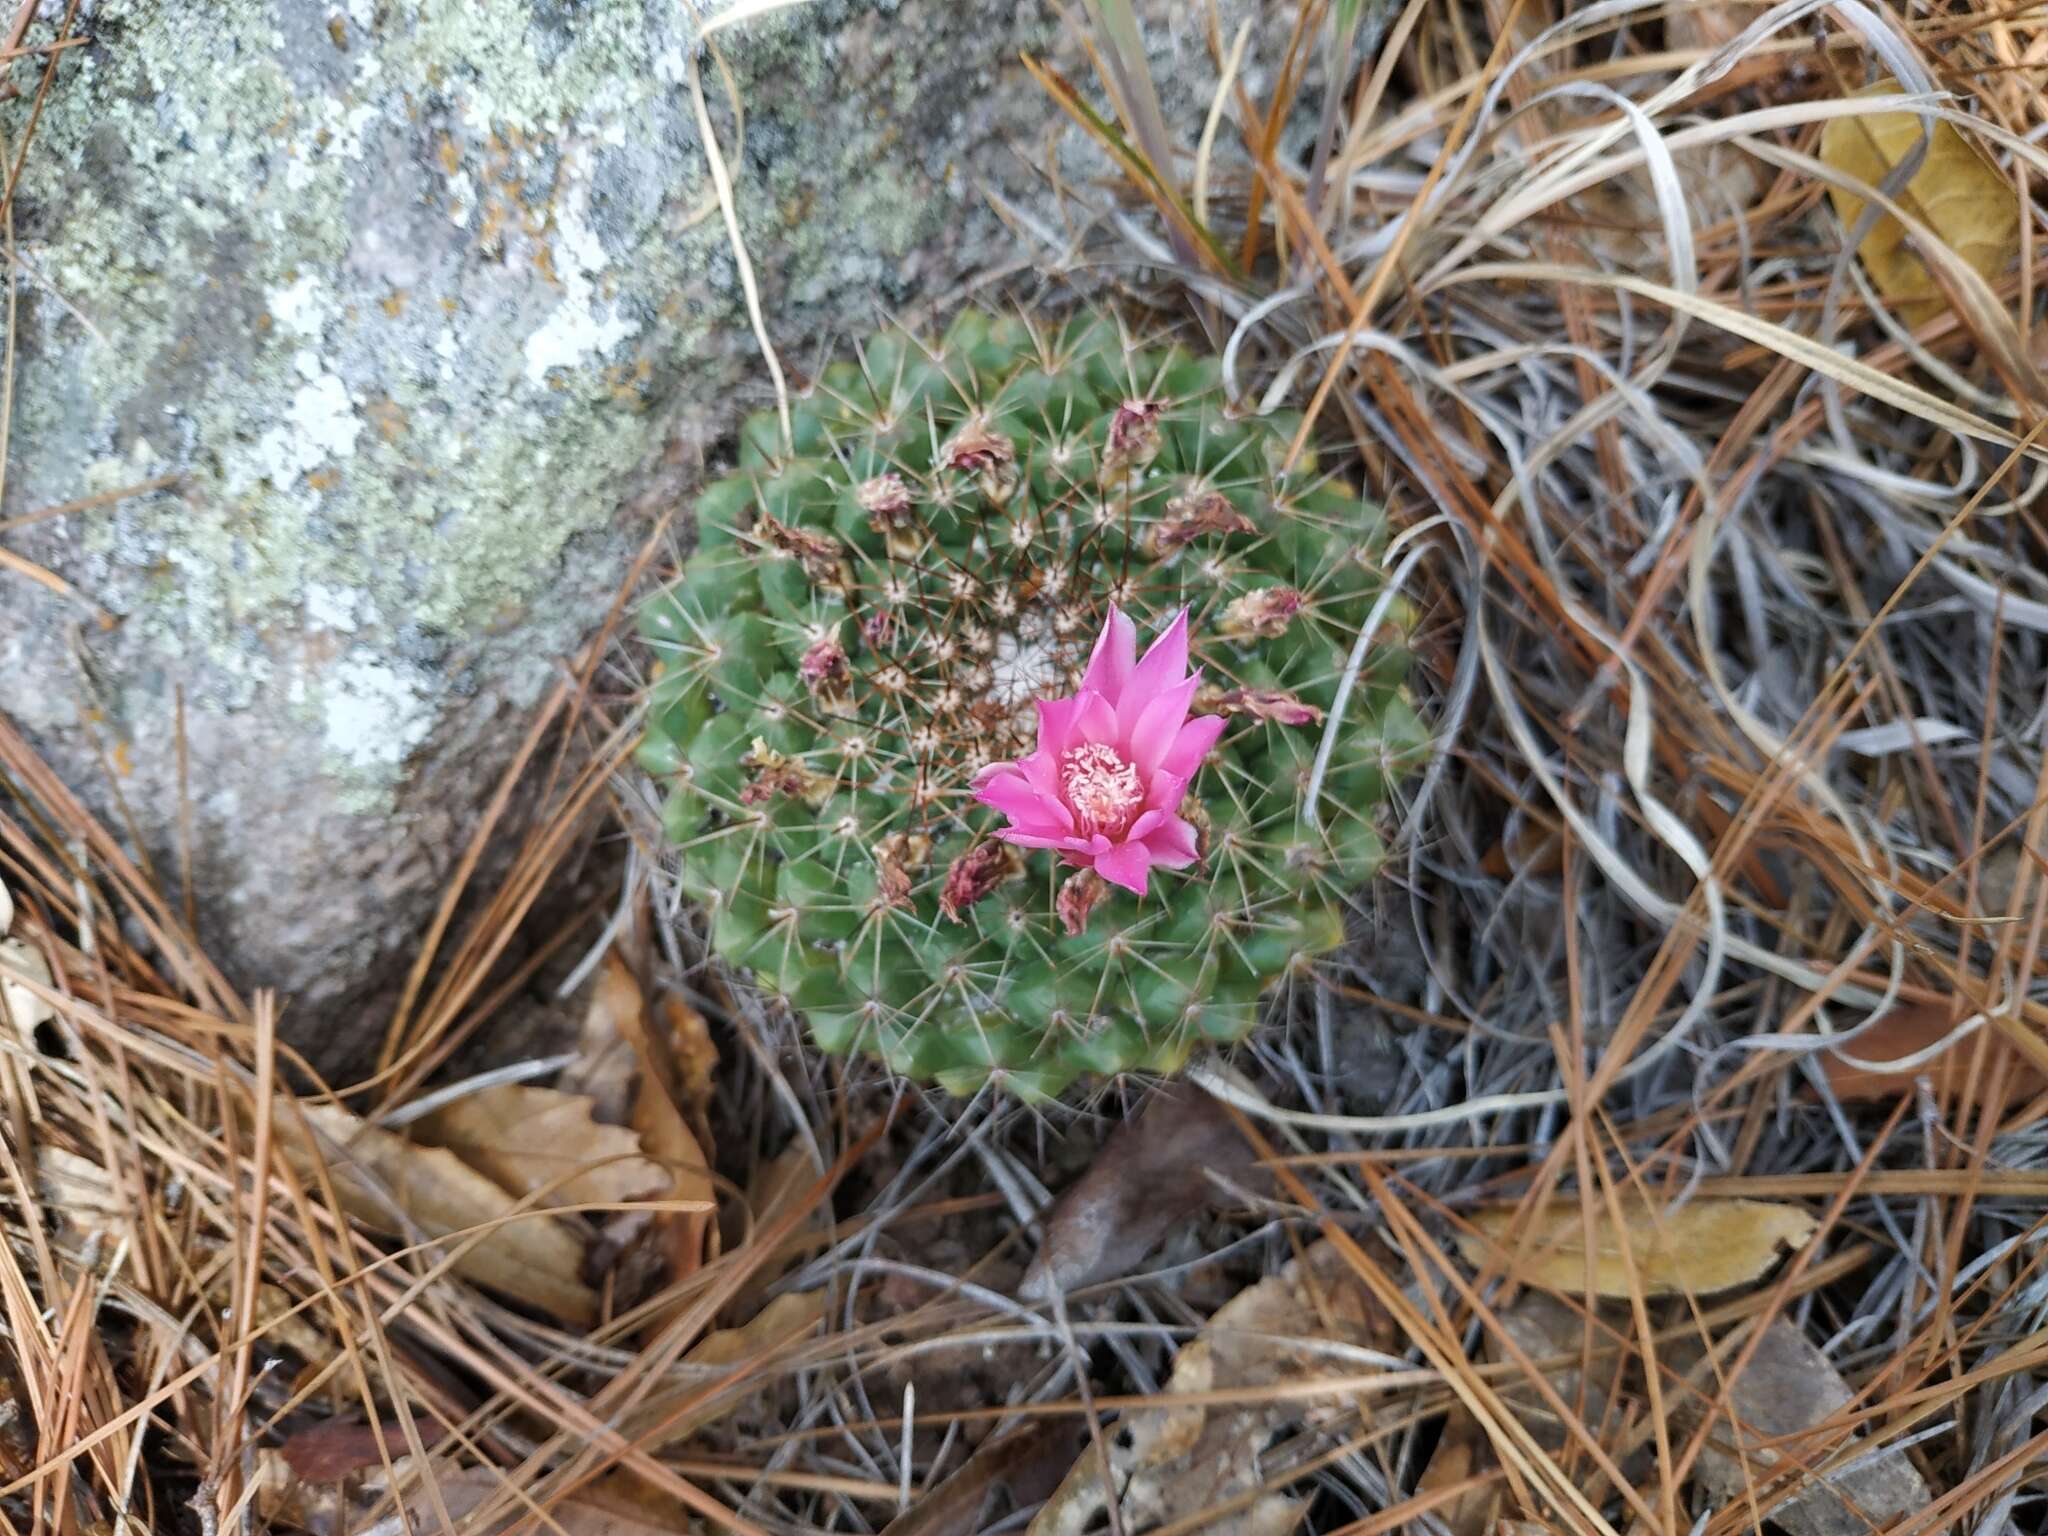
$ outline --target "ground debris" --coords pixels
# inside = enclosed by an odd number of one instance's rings
[[[1226,1110],[1214,1098],[1186,1084],[1159,1087],[1135,1117],[1117,1127],[1085,1174],[1054,1202],[1046,1218],[1044,1242],[1025,1274],[1019,1290],[1027,1299],[1043,1300],[1126,1274],[1174,1229],[1217,1197],[1219,1187],[1211,1175],[1236,1180],[1251,1166],[1252,1156]]]
[[[1293,1442],[1324,1441],[1326,1431],[1355,1410],[1357,1400],[1334,1383],[1368,1370],[1355,1353],[1362,1349],[1385,1351],[1394,1345],[1393,1325],[1335,1246],[1320,1242],[1278,1274],[1259,1281],[1225,1304],[1177,1357],[1161,1405],[1133,1410],[1107,1433],[1107,1469],[1100,1451],[1085,1452],[1029,1528],[1029,1536],[1078,1536],[1103,1529],[1113,1485],[1125,1531],[1142,1531],[1214,1511],[1230,1511],[1201,1529],[1217,1536],[1276,1536],[1296,1528],[1307,1501],[1287,1491],[1284,1470],[1294,1458]],[[1171,1401],[1249,1388],[1243,1402]],[[1283,1387],[1288,1391],[1260,1401],[1256,1389]],[[1326,1393],[1313,1390],[1321,1378],[1334,1382]]]
[[[1717,1505],[1744,1505],[1743,1528],[1762,1518],[1792,1536],[1864,1536],[1932,1503],[1933,1495],[1904,1450],[1876,1451],[1840,1418],[1856,1395],[1824,1353],[1788,1320],[1778,1317],[1767,1326],[1752,1358],[1728,1389],[1699,1462],[1699,1478]],[[1697,1346],[1673,1355],[1708,1400],[1722,1400],[1718,1382]],[[1697,1425],[1701,1398],[1690,1397],[1677,1416]],[[1740,1347],[1725,1343],[1719,1350],[1724,1373]],[[1800,1465],[1829,1471],[1792,1470]]]
[[[1576,1197],[1554,1201],[1522,1224],[1521,1234],[1511,1245],[1513,1275],[1523,1283],[1567,1294],[1627,1298],[1640,1286],[1643,1295],[1709,1294],[1753,1282],[1778,1260],[1783,1249],[1803,1246],[1817,1228],[1815,1218],[1798,1206],[1757,1200],[1700,1198],[1678,1206],[1656,1205],[1630,1193],[1620,1198],[1621,1222],[1614,1223],[1603,1200],[1594,1199],[1595,1235],[1589,1256],[1581,1207]],[[1517,1216],[1516,1206],[1497,1206],[1475,1211],[1470,1220],[1481,1236],[1460,1235],[1458,1241],[1468,1261],[1479,1268],[1498,1252]]]

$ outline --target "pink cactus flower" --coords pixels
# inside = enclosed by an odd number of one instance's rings
[[[1151,868],[1183,869],[1199,857],[1195,828],[1177,813],[1195,773],[1227,723],[1220,715],[1187,717],[1200,677],[1188,671],[1187,613],[1184,608],[1141,658],[1137,658],[1135,624],[1113,606],[1075,697],[1038,701],[1038,748],[1022,761],[990,764],[974,778],[977,798],[1010,819],[995,835],[1015,845],[1056,850],[1069,863],[1143,896]]]

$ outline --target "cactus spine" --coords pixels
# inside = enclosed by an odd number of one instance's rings
[[[1280,471],[1299,417],[1252,417],[1228,408],[1214,361],[1134,343],[1114,321],[1089,316],[1049,330],[1013,317],[967,313],[935,345],[887,332],[827,371],[794,406],[789,442],[774,412],[749,420],[737,470],[699,496],[696,554],[639,617],[658,660],[639,763],[665,785],[664,823],[719,954],[789,1000],[827,1051],[870,1050],[907,1075],[969,1093],[993,1076],[1024,1097],[1054,1095],[1079,1075],[1176,1069],[1199,1042],[1237,1040],[1253,1027],[1264,990],[1341,941],[1343,907],[1378,865],[1388,782],[1419,754],[1423,733],[1401,690],[1407,660],[1397,624],[1374,636],[1338,721],[1330,711],[1379,588],[1380,514],[1304,457]],[[1150,635],[1186,607],[1193,663],[1204,671],[1194,711],[1227,717],[1180,810],[1197,831],[1199,862],[1154,876],[1143,899],[1104,880],[1078,879],[1056,854],[994,840],[1004,819],[975,799],[977,774],[1033,752],[1039,701],[1074,693],[1112,604]]]

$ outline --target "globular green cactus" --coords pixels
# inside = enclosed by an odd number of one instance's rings
[[[1424,733],[1400,690],[1407,663],[1398,604],[1352,669],[1354,647],[1380,592],[1381,515],[1304,455],[1282,471],[1299,416],[1252,416],[1227,404],[1215,361],[1134,342],[1115,321],[1088,316],[1054,328],[973,312],[931,346],[903,334],[882,334],[792,402],[787,438],[776,411],[746,423],[737,470],[698,498],[696,554],[639,619],[658,660],[639,763],[667,788],[663,816],[689,891],[707,906],[714,950],[790,1001],[827,1051],[872,1050],[905,1075],[969,1093],[994,1076],[1027,1098],[1055,1094],[1080,1075],[1177,1068],[1197,1044],[1246,1036],[1268,986],[1341,942],[1343,908],[1381,859],[1380,815],[1391,778],[1418,758]],[[977,798],[977,774],[1033,753],[1039,702],[1074,694],[1114,610],[1155,634],[1185,607],[1191,661],[1203,670],[1192,711],[1227,718],[1178,806],[1199,857],[1181,870],[1156,869],[1143,898],[1066,862],[1058,850],[996,841],[1006,819]]]

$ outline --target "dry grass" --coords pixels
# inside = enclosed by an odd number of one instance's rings
[[[1237,1059],[1204,1069],[1265,1164],[1139,1273],[1037,1307],[1015,1300],[1046,1198],[1085,1163],[1123,1088],[1058,1119],[936,1101],[795,1050],[792,1026],[706,966],[685,912],[665,912],[644,977],[710,1013],[727,1053],[712,1107],[722,1172],[744,1185],[786,1140],[802,1151],[786,1199],[744,1202],[723,1256],[638,1299],[611,1292],[594,1328],[565,1327],[493,1298],[458,1267],[480,1233],[397,1243],[351,1220],[330,1177],[278,1154],[308,1093],[276,1064],[273,1002],[236,998],[160,894],[11,732],[0,727],[0,873],[55,973],[56,1024],[5,1047],[0,1514],[17,1530],[673,1530],[938,1532],[1022,1527],[1018,1514],[950,1513],[942,1485],[1044,1421],[1096,1438],[1156,1401],[1177,1352],[1231,1294],[1321,1238],[1334,1245],[1381,1333],[1259,1455],[1260,1491],[1302,1494],[1312,1531],[1485,1530],[1499,1516],[1575,1532],[1746,1532],[1878,1446],[1902,1447],[1929,1489],[1893,1532],[2038,1527],[2048,1361],[2048,1137],[2041,1129],[2048,826],[2039,378],[2034,371],[2048,10],[1701,7],[1674,25],[1657,6],[1409,5],[1386,19],[1391,43],[1333,40],[1330,6],[1306,0],[1284,59],[1212,35],[1218,103],[1199,142],[1167,144],[1106,0],[1097,82],[1045,82],[1106,146],[1125,180],[1065,183],[1078,234],[1043,252],[1054,272],[1114,273],[1133,300],[1212,333],[1247,400],[1305,399],[1403,523],[1392,566],[1424,614],[1419,685],[1441,747],[1405,807],[1404,860],[1361,912],[1361,943]],[[456,929],[466,862],[355,1108],[401,1116],[534,974],[588,950],[588,926],[510,942],[592,823],[645,832],[644,787],[621,771],[633,661],[600,639],[547,707],[511,777],[552,805],[473,924]],[[2019,267],[1912,324],[1885,311],[1832,212],[1816,141],[1854,88],[1886,69],[1981,139],[2024,212]],[[1554,1198],[1603,1226],[1644,1193],[1795,1201],[1817,1234],[1755,1287],[1712,1297],[1651,1295],[1629,1250],[1623,1296],[1564,1304],[1570,1343],[1544,1355],[1514,1331],[1529,1223]],[[1734,1496],[1705,1499],[1700,1467],[1741,1440],[1733,1403],[1780,1319],[1826,1353],[1849,1398],[1804,1432],[1745,1447]],[[711,1365],[684,1355],[780,1296],[823,1294],[825,1323]],[[1476,1269],[1457,1253],[1482,1201],[1522,1212]],[[1862,1050],[1925,1077],[1846,1099]],[[346,1432],[346,1473],[308,1479],[291,1459]],[[663,889],[641,845],[622,912]],[[1276,1392],[1216,1389],[1216,1404],[1270,1407]]]

